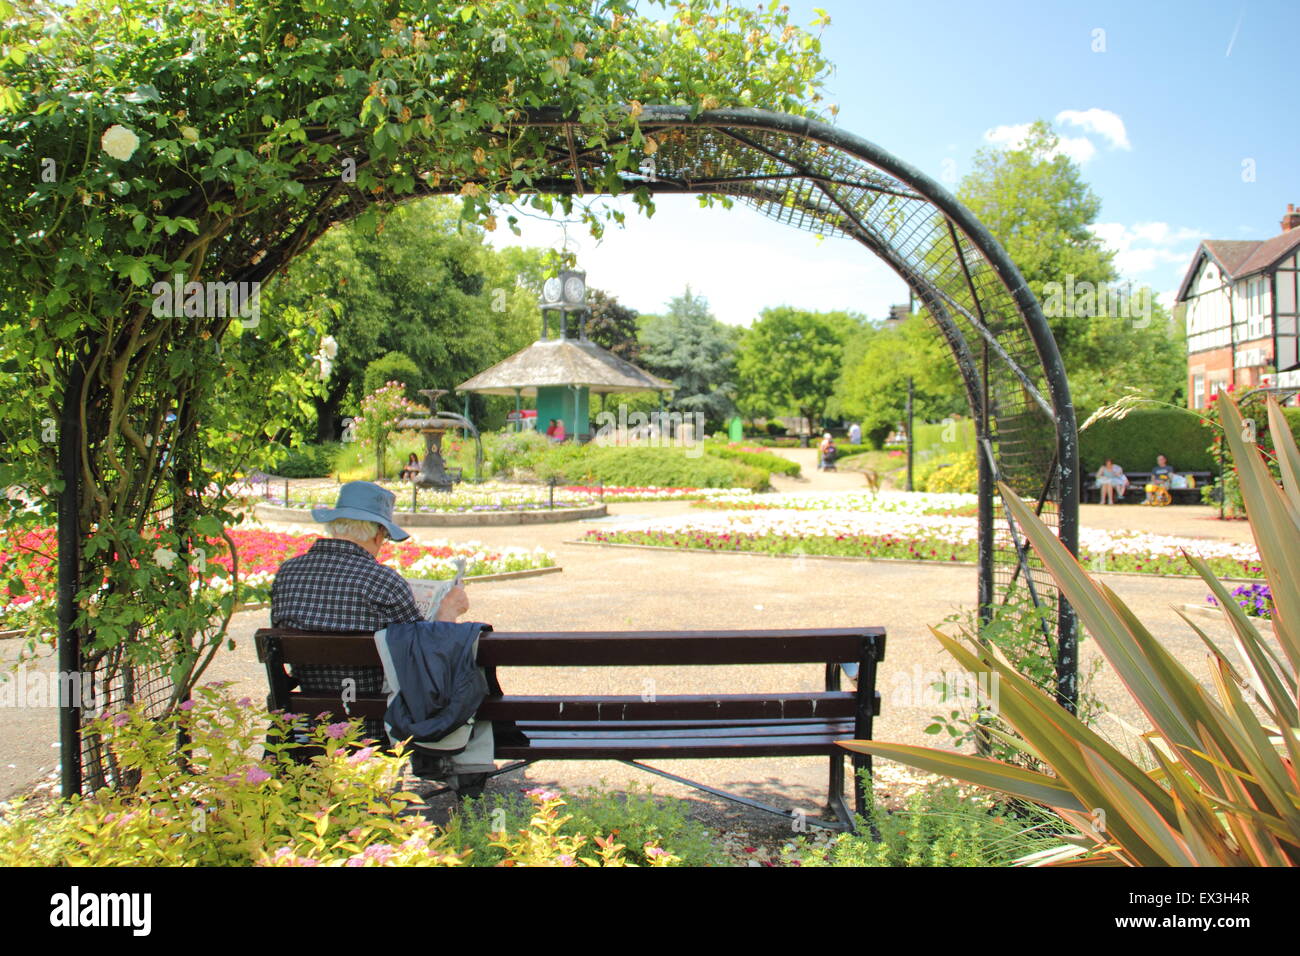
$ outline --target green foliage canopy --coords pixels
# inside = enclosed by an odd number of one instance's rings
[[[395,205],[424,194],[456,193],[464,216],[495,229],[491,208],[530,195],[533,205],[549,213],[555,200],[531,192],[553,169],[548,130],[521,124],[526,109],[552,106],[586,124],[581,148],[608,149],[603,171],[587,178],[591,191],[618,190],[620,170],[633,169],[657,148],[638,129],[640,103],[675,103],[688,112],[749,103],[795,114],[814,114],[827,67],[817,38],[790,24],[785,8],[752,9],[709,2],[675,4],[662,23],[638,16],[626,0],[567,6],[536,0],[418,6],[358,0],[119,2],[109,16],[98,2],[9,4],[0,9],[0,339],[7,342],[1,361],[20,371],[20,386],[0,392],[0,431],[14,439],[0,463],[0,484],[25,486],[38,505],[19,520],[49,525],[61,481],[47,422],[56,421],[71,383],[85,382],[68,401],[82,423],[80,525],[85,530],[75,626],[86,635],[82,665],[92,670],[105,658],[169,661],[179,704],[222,642],[241,587],[215,599],[191,589],[194,543],[231,523],[228,494],[196,495],[190,489],[221,488],[265,451],[267,437],[310,411],[325,391],[315,362],[327,319],[312,309],[283,309],[276,319],[243,313],[268,282],[335,224],[357,218],[372,229]],[[178,278],[180,283],[228,283],[229,306],[217,307],[185,292],[183,304],[164,305],[155,289]],[[599,234],[602,218],[588,207],[582,213]],[[159,548],[182,558],[164,565],[155,556]],[[150,516],[175,504],[169,523]],[[614,130],[631,136],[611,146]]]

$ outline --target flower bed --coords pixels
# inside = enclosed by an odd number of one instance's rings
[[[849,492],[835,492],[814,494],[786,493],[736,495],[720,494],[696,503],[695,507],[717,510],[779,510],[887,513],[919,515],[927,514],[976,515],[977,496],[972,494],[950,493],[939,494],[891,491],[882,491],[877,494]]]
[[[424,543],[410,542],[384,544],[379,560],[410,578],[447,579],[456,575],[456,558],[467,560],[467,576],[472,577],[555,566],[554,556],[540,548],[486,548],[479,543],[438,541]],[[0,538],[0,601],[0,628],[17,625],[17,618],[34,603],[53,601],[56,568],[56,536],[53,528]],[[319,536],[237,528],[228,530],[238,557],[240,584],[250,601],[265,600],[276,571],[285,559],[305,553]],[[201,563],[192,565],[192,588],[208,587],[221,594],[231,590],[232,557],[224,540],[212,539]],[[19,548],[36,551],[45,559],[29,567],[19,590],[14,589],[6,567],[9,555]],[[208,574],[207,565],[218,565],[223,572]]]
[[[952,562],[975,561],[977,540],[977,520],[963,515],[911,513],[892,511],[862,512],[845,511],[825,512],[773,509],[703,515],[689,514],[637,521],[586,532],[583,540],[600,543],[627,543],[681,548],[785,554],[896,558]],[[1262,578],[1258,554],[1252,545],[1141,533],[1086,529],[1081,532],[1080,560],[1096,569],[1161,575],[1193,573],[1182,555],[1183,550],[1201,556],[1220,577]]]
[[[597,499],[630,502],[666,500],[729,500],[744,501],[754,497],[754,493],[746,489],[634,486],[610,486],[570,485],[562,487],[565,492],[592,496]]]
[[[584,507],[601,500],[608,501],[688,500],[727,497],[742,500],[751,494],[743,489],[636,486],[556,485],[553,497],[550,486],[488,482],[447,492],[422,489],[416,492],[417,511],[423,513],[470,513],[548,509],[553,501],[555,508]],[[271,505],[294,508],[332,507],[337,499],[337,488],[291,490],[288,503],[282,495],[274,494],[262,500]],[[395,494],[397,511],[409,511],[412,498],[412,487],[409,483],[383,482],[383,486]]]

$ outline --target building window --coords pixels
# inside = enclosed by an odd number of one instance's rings
[[[1193,398],[1192,407],[1198,409],[1205,407],[1205,375],[1197,375],[1193,376],[1193,383],[1192,392]]]

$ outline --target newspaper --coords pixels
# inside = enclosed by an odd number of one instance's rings
[[[411,589],[416,605],[425,620],[434,621],[441,602],[450,590],[463,582],[467,564],[464,558],[456,558],[457,572],[452,580],[435,580],[412,578],[405,578]]]

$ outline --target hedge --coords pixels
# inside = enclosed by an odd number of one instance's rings
[[[307,444],[288,450],[284,456],[278,460],[273,469],[273,474],[279,477],[290,478],[324,478],[333,475],[340,446],[338,442],[327,442],[317,445]]]
[[[748,451],[742,448],[734,448],[726,444],[706,443],[705,450],[708,455],[736,461],[761,469],[769,473],[778,473],[797,478],[801,475],[800,465],[796,462],[770,452]]]
[[[566,482],[599,481],[609,485],[674,487],[737,487],[760,491],[770,488],[768,472],[739,462],[705,454],[697,457],[688,457],[684,448],[675,448],[559,445],[548,449],[535,460],[532,469],[537,478],[544,480],[553,477]]]
[[[1163,454],[1177,471],[1207,471],[1218,475],[1218,463],[1209,450],[1216,430],[1190,411],[1167,408],[1133,410],[1122,419],[1106,419],[1098,421],[1080,433],[1080,456],[1083,475],[1087,478],[1097,471],[1109,457],[1127,472],[1149,471],[1156,463],[1156,455]]]

